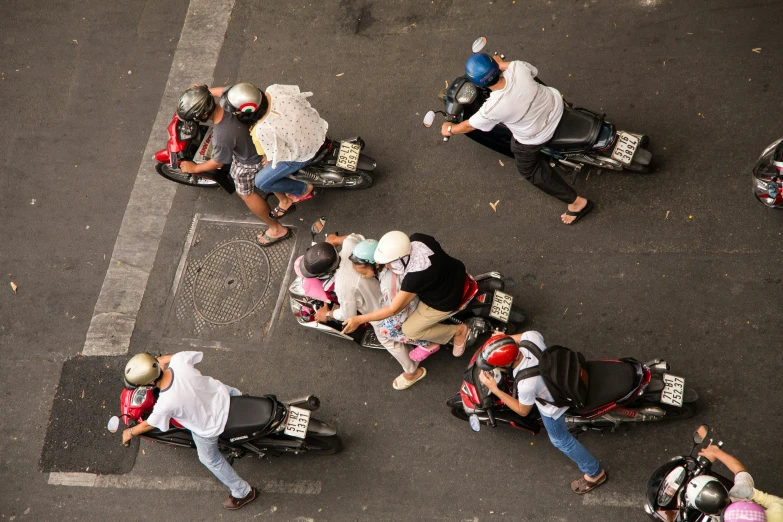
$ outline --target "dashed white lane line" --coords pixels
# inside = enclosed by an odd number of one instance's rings
[[[79,473],[51,472],[47,484],[55,486],[63,486],[128,489],[167,490],[194,491],[210,491],[225,490],[225,486],[212,478],[168,476],[162,477],[153,477],[130,475],[100,475],[89,473]],[[313,495],[320,494],[322,485],[320,481],[309,481],[305,480],[291,481],[269,480],[261,482],[258,486],[263,493],[275,493]]]
[[[616,493],[595,491],[583,496],[583,505],[590,506],[599,506],[625,508],[632,508],[643,509],[645,502],[645,497],[641,494],[635,494],[627,495]]]
[[[155,172],[153,154],[166,144],[166,128],[174,113],[179,94],[193,83],[213,83],[212,78],[235,2],[235,0],[191,0],[174,57],[165,90],[136,178],[126,209],[103,284],[94,309],[93,315],[82,351],[83,355],[122,355],[127,353],[137,316],[176,189],[176,184],[164,179]]]

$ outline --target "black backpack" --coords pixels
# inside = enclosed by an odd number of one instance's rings
[[[578,410],[585,407],[587,396],[588,376],[584,368],[586,360],[582,354],[561,346],[550,346],[543,352],[532,342],[522,340],[519,347],[527,348],[539,361],[538,366],[531,367],[518,372],[515,378],[515,395],[520,381],[530,377],[541,376],[554,401],[547,401],[538,397],[537,401],[559,407],[572,407]]]

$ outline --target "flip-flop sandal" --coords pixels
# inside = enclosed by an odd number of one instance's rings
[[[571,483],[571,488],[576,494],[581,495],[591,491],[596,488],[605,483],[608,479],[608,472],[604,471],[603,477],[597,482],[593,483],[584,478],[584,475]]]
[[[585,206],[581,211],[575,212],[567,210],[565,215],[575,217],[575,219],[571,222],[565,225],[573,225],[577,223],[580,219],[590,213],[594,206],[592,201],[588,200],[587,204]]]
[[[296,209],[296,204],[292,202],[292,205],[285,209],[279,206],[277,206],[268,214],[270,218],[275,219],[279,219],[284,217],[289,214],[294,212]]]
[[[287,228],[286,234],[280,237],[274,238],[267,235],[266,231],[262,234],[262,238],[263,238],[265,242],[259,241],[258,237],[255,237],[255,241],[259,246],[264,247],[268,247],[279,242],[287,239],[292,236],[291,230]]]
[[[300,197],[289,194],[286,195],[295,203],[298,203],[304,201],[306,201],[313,198],[315,194],[315,190],[314,188],[311,192],[306,195]]]
[[[419,377],[413,380],[409,380],[404,377],[404,374],[400,374],[393,382],[393,388],[396,390],[404,390],[408,388],[425,377],[427,373],[426,368],[421,367],[423,373]]]
[[[410,352],[409,353],[411,360],[418,362],[422,361],[439,350],[441,345],[435,345],[431,348],[426,348],[419,346]]]

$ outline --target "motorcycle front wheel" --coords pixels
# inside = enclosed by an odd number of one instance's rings
[[[158,162],[155,167],[156,171],[163,177],[171,181],[181,184],[206,188],[214,188],[220,186],[216,181],[193,175],[185,173],[180,169],[172,168],[169,164]]]

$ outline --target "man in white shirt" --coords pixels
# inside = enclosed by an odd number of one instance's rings
[[[566,455],[577,465],[584,475],[571,483],[572,490],[578,494],[584,494],[606,482],[608,476],[598,461],[568,430],[563,416],[569,407],[557,407],[543,401],[553,401],[552,397],[541,375],[520,380],[517,389],[517,399],[499,389],[492,373],[483,370],[479,377],[480,381],[508,407],[521,416],[527,416],[536,404],[544,426],[553,445]],[[538,359],[525,347],[520,345],[518,358],[508,367],[514,368],[513,375],[525,369],[538,365]],[[547,349],[541,334],[536,331],[529,331],[522,334],[503,337],[512,339],[518,345],[522,340],[534,343],[542,352]]]
[[[447,137],[456,134],[465,134],[476,130],[489,131],[498,124],[503,124],[512,132],[514,139],[511,146],[519,172],[539,189],[567,204],[567,211],[561,215],[562,222],[569,225],[574,224],[592,210],[593,204],[581,196],[554,171],[547,157],[540,153],[542,146],[552,138],[563,114],[563,100],[561,94],[555,89],[536,82],[537,68],[523,61],[504,62],[497,55],[493,58],[486,54],[480,53],[472,56],[466,64],[466,72],[473,84],[490,89],[491,93],[488,99],[474,115],[459,124],[443,123],[442,134]]]
[[[200,461],[225,485],[231,490],[231,495],[222,503],[226,509],[235,510],[254,500],[259,492],[241,478],[221,454],[218,447],[218,437],[223,431],[229,415],[230,396],[242,395],[240,391],[202,374],[193,366],[203,360],[203,353],[188,351],[156,358],[148,354],[138,354],[130,360],[125,369],[125,379],[130,384],[138,386],[157,386],[160,390],[159,397],[149,417],[139,424],[123,431],[123,444],[127,444],[133,438],[156,428],[163,432],[168,430],[172,418],[191,431]]]

